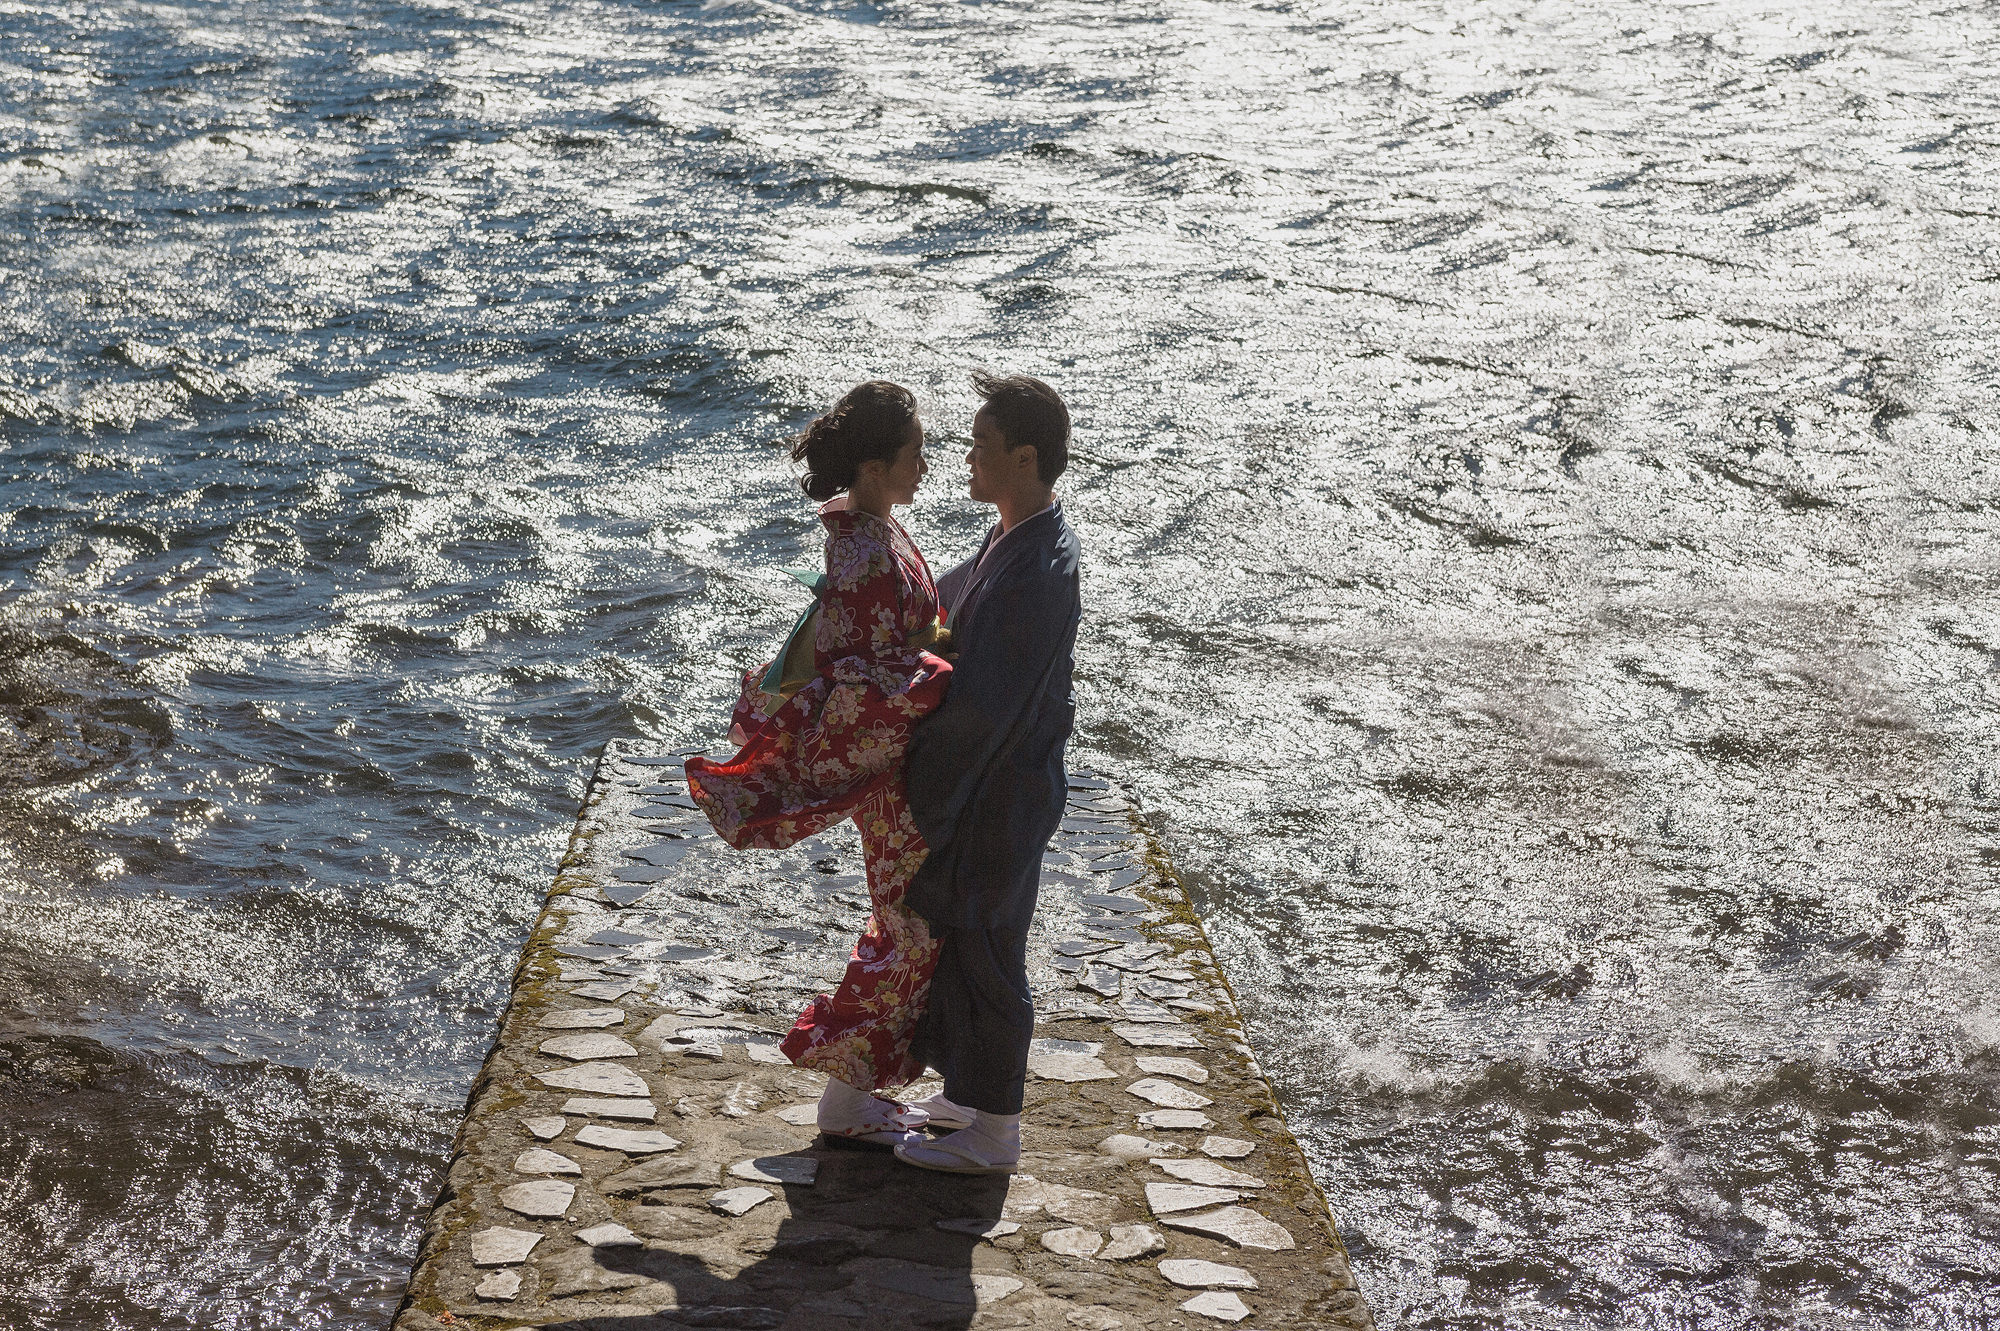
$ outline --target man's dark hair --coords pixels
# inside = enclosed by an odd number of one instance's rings
[[[972,385],[984,400],[982,411],[989,413],[1009,451],[1025,445],[1036,448],[1038,478],[1044,486],[1052,486],[1067,467],[1071,423],[1069,413],[1061,397],[1045,382],[1025,375],[997,376],[980,371],[972,376]]]

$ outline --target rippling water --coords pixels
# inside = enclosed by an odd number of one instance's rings
[[[393,1306],[520,939],[562,847],[589,755],[611,735],[711,741],[733,668],[779,637],[817,540],[776,441],[853,380],[888,374],[920,388],[939,457],[911,524],[941,563],[978,540],[959,470],[973,364],[1043,373],[1071,397],[1080,433],[1067,493],[1089,555],[1078,755],[1141,790],[1198,895],[1385,1328],[2000,1326],[2000,684],[1996,294],[2000,296],[2000,18],[1989,4],[1354,3],[872,4],[0,1],[0,966],[0,1325],[95,1328],[380,1326]]]

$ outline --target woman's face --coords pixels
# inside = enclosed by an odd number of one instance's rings
[[[920,420],[913,419],[908,428],[908,433],[904,443],[892,462],[886,468],[884,489],[890,504],[907,504],[912,502],[919,485],[928,472],[928,465],[924,455],[924,436]]]

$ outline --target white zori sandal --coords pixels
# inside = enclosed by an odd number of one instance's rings
[[[969,1131],[959,1131],[940,1138],[926,1140],[917,1138],[894,1146],[894,1153],[900,1161],[923,1169],[954,1174],[987,1175],[1014,1173],[1018,1166],[1018,1159],[994,1159],[982,1154]]]

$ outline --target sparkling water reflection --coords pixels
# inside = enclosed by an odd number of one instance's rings
[[[888,373],[920,387],[942,457],[912,523],[940,558],[974,543],[979,522],[952,487],[975,362],[1044,372],[1074,399],[1082,433],[1068,494],[1091,557],[1080,756],[1141,790],[1194,885],[1385,1327],[1977,1326],[2000,1321],[1997,1090],[1994,492],[1995,21],[1978,5],[1349,4],[382,4],[0,4],[0,956],[14,982],[0,1030],[0,1322],[16,1326],[379,1326],[390,1309],[517,946],[565,834],[587,754],[612,734],[710,741],[731,670],[781,632],[813,535],[775,440],[851,380]]]

